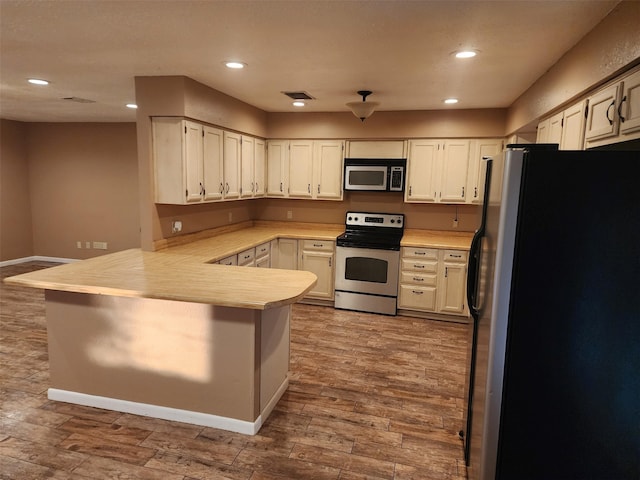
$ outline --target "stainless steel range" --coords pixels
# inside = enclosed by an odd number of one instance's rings
[[[397,309],[397,299],[400,253],[400,244],[404,229],[404,214],[369,213],[365,212],[346,212],[345,233],[337,237],[336,252],[335,308],[385,314],[395,316]]]

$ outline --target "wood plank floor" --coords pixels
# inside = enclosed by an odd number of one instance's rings
[[[241,479],[248,480],[311,479],[370,480],[383,479],[439,479],[461,480],[466,478],[461,442],[457,435],[462,423],[467,332],[463,325],[404,317],[388,317],[335,310],[325,307],[298,305],[293,306],[290,387],[258,434],[251,436],[47,400],[48,376],[47,341],[43,291],[1,285],[0,294],[0,479],[111,480],[144,480]],[[41,261],[0,268],[2,278],[51,265]]]

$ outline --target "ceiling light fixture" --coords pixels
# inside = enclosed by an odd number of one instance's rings
[[[48,85],[49,83],[49,81],[41,79],[30,78],[32,79],[28,79],[28,82],[35,85]]]
[[[443,101],[446,104],[454,104],[458,103],[458,99],[456,98],[448,98]]]
[[[472,58],[476,56],[478,52],[474,50],[460,50],[462,51],[458,51],[454,52],[455,57],[461,59]]]
[[[304,107],[306,105],[304,101],[298,100],[295,101],[291,104],[295,107]]]
[[[233,69],[244,69],[247,64],[241,62],[233,61],[228,61],[224,63],[228,68]]]
[[[128,103],[127,105],[126,103],[126,107],[132,109],[136,109],[138,108],[137,104],[132,103]]]
[[[363,122],[367,118],[376,110],[374,109],[380,105],[378,102],[366,102],[366,97],[372,94],[372,91],[365,90],[361,90],[356,93],[362,96],[362,102],[350,102],[345,105],[353,112],[353,114]]]

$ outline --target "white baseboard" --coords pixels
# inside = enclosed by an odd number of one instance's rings
[[[32,256],[28,257],[24,257],[16,259],[8,260],[0,262],[0,267],[14,265],[34,261],[41,261],[59,263],[70,263],[74,262],[79,261],[79,259],[75,259],[59,257],[37,256]]]
[[[217,428],[242,434],[255,435],[262,426],[262,414],[253,422],[245,421],[198,412],[184,410],[105,397],[51,388],[48,391],[48,398],[52,400],[122,412],[126,413],[203,426]]]

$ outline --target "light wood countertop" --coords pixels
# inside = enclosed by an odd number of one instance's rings
[[[265,309],[297,302],[315,285],[317,278],[312,272],[226,266],[210,263],[278,238],[333,240],[344,231],[344,225],[283,222],[249,222],[241,228],[221,229],[217,234],[179,237],[166,241],[163,248],[155,252],[145,252],[139,249],[133,249],[7,278],[6,283],[45,289],[94,294],[174,300],[253,309]],[[405,229],[401,246],[468,250],[473,234],[468,232],[458,232]]]
[[[170,253],[161,254],[132,249],[16,276],[4,280],[10,284],[53,290],[94,294],[172,300],[260,310],[286,305],[298,301],[315,285],[317,278],[312,272],[225,266],[203,263],[192,257]]]
[[[462,250],[469,250],[474,233],[466,232],[442,231],[410,229],[405,229],[403,237],[401,242],[401,246],[412,247],[419,247]]]

